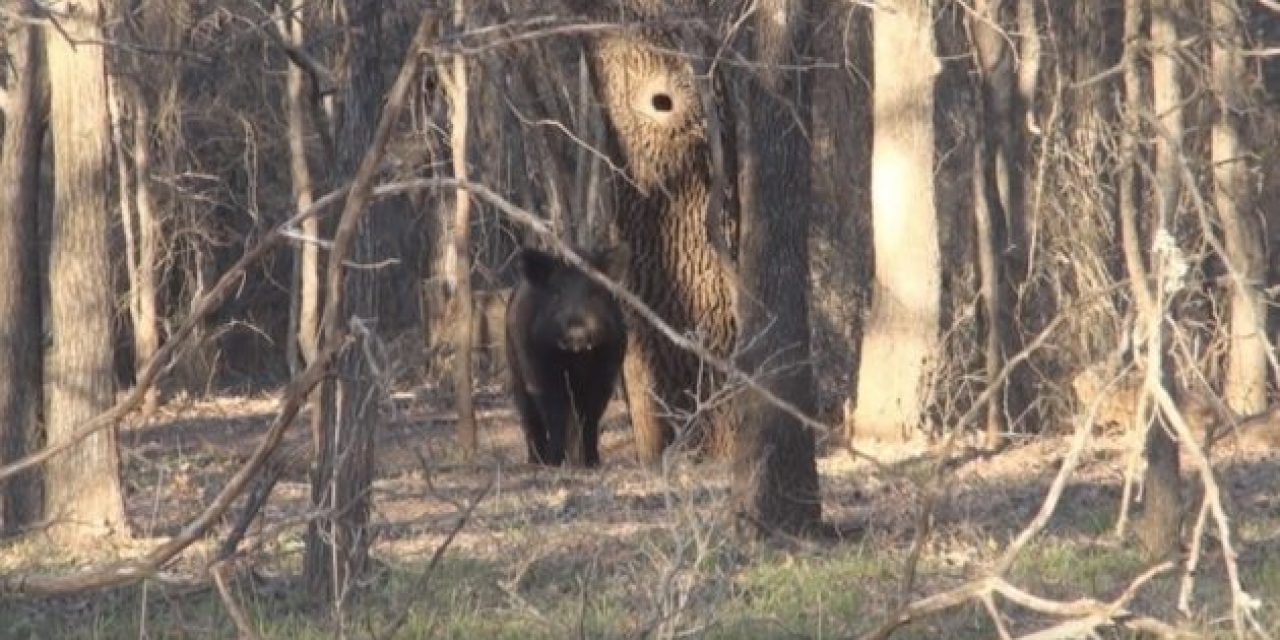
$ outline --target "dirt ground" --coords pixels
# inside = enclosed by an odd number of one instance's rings
[[[634,541],[648,534],[686,527],[692,537],[727,527],[727,469],[716,463],[693,463],[675,456],[661,473],[637,466],[622,405],[616,401],[605,417],[602,444],[603,466],[597,470],[551,469],[527,465],[518,422],[500,388],[486,388],[477,397],[481,452],[473,464],[462,463],[453,444],[454,418],[441,401],[422,393],[398,393],[379,434],[374,502],[375,555],[384,562],[422,562],[432,554],[457,523],[459,514],[488,487],[488,491],[449,550],[454,556],[501,565],[514,585],[534,566],[545,567],[548,559],[563,559],[569,573],[585,558],[617,562],[638,554]],[[151,419],[130,421],[121,432],[129,514],[137,537],[147,540],[173,534],[208,504],[227,478],[248,457],[277,409],[278,397],[268,394],[167,405]],[[931,572],[921,589],[954,586],[980,570],[1034,516],[1069,446],[1068,436],[1036,438],[992,457],[958,456],[947,471],[946,496],[939,502],[926,555]],[[847,544],[885,552],[891,574],[911,544],[918,521],[919,493],[910,479],[926,477],[934,460],[924,451],[887,447],[871,451],[879,466],[832,445],[819,458],[824,518],[848,539],[801,544],[829,548]],[[1215,453],[1215,462],[1229,496],[1241,544],[1240,565],[1257,564],[1280,553],[1280,462],[1271,451],[1241,450],[1228,442]],[[1106,547],[1119,500],[1125,443],[1118,433],[1094,437],[1049,526],[1055,541]],[[248,537],[267,567],[297,572],[302,526],[273,527],[304,515],[310,494],[304,466],[296,465],[282,479]],[[185,555],[182,564],[196,565],[215,549],[239,508],[240,503],[213,535]],[[1219,580],[1221,552],[1210,540],[1202,581]],[[307,451],[308,433],[304,418],[289,431],[285,446]],[[868,611],[887,611],[895,591],[896,578],[887,575],[880,602],[872,602]],[[1162,602],[1147,603],[1155,610],[1168,609]],[[1084,595],[1064,588],[1061,597]],[[1040,584],[1051,597],[1055,587]]]

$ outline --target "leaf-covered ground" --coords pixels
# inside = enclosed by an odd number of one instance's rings
[[[734,541],[726,509],[727,470],[718,464],[673,459],[663,473],[636,466],[620,405],[607,415],[601,470],[555,470],[526,466],[518,425],[498,389],[480,396],[481,456],[465,465],[452,446],[453,418],[438,400],[416,394],[399,395],[380,434],[374,517],[376,572],[342,616],[350,637],[384,637],[392,620],[406,613],[398,637],[710,637],[714,638],[851,637],[876,628],[901,597],[903,569],[918,526],[919,493],[911,480],[928,477],[933,461],[926,452],[888,448],[872,451],[885,465],[878,466],[829,446],[820,459],[824,513],[841,537],[744,546]],[[137,539],[118,548],[71,551],[53,548],[37,535],[0,545],[0,572],[57,571],[140,552],[199,512],[252,449],[275,409],[275,397],[265,396],[173,405],[123,431],[129,510]],[[990,458],[960,457],[951,463],[912,595],[916,598],[959,585],[981,573],[1036,512],[1069,444],[1066,437],[1042,437]],[[1124,461],[1121,437],[1097,436],[1045,533],[1028,546],[1010,576],[1019,587],[1048,599],[1113,598],[1146,566],[1135,550],[1112,539]],[[235,637],[237,632],[215,591],[157,584],[42,601],[11,599],[0,602],[0,638]],[[330,607],[301,599],[297,585],[307,500],[305,465],[287,473],[245,542],[256,545],[231,588],[261,636],[275,638],[332,637],[337,618]],[[1244,451],[1227,444],[1214,456],[1232,503],[1245,588],[1262,602],[1259,615],[1275,634],[1280,628],[1280,459],[1264,451]],[[1142,591],[1132,610],[1179,624],[1198,636],[1230,635],[1221,547],[1211,539],[1198,576],[1194,616],[1181,618],[1174,608],[1180,575],[1160,577]],[[975,602],[908,626],[894,638],[987,638],[997,636],[988,611]],[[1056,622],[996,599],[1005,623],[1016,636]],[[175,576],[202,566],[229,525],[229,521],[170,568]],[[486,486],[488,491],[434,570],[423,573],[431,556]],[[289,443],[305,452],[308,431],[302,422],[289,433]]]

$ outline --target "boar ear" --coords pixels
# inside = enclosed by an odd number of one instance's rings
[[[597,251],[589,258],[592,265],[611,279],[618,281],[622,279],[630,258],[630,251],[626,245],[620,244]]]
[[[521,250],[519,257],[520,271],[524,278],[534,284],[545,284],[548,280],[556,267],[556,258],[547,252],[532,248],[526,248]]]

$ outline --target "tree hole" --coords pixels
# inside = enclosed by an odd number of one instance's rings
[[[672,97],[668,94],[664,93],[655,93],[651,99],[651,104],[654,110],[661,113],[670,112],[673,110],[674,104]]]

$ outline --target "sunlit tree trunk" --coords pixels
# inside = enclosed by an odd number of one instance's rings
[[[872,169],[873,236],[875,260],[871,313],[865,329],[852,431],[856,439],[904,440],[918,434],[926,418],[931,374],[941,359],[939,332],[941,305],[941,254],[934,194],[934,85],[941,66],[935,54],[932,13],[926,0],[899,0],[874,13],[874,131]]]
[[[1267,348],[1265,333],[1267,303],[1261,291],[1266,265],[1262,234],[1252,204],[1247,148],[1242,137],[1242,120],[1247,109],[1246,70],[1242,54],[1242,18],[1237,0],[1215,0],[1210,3],[1213,28],[1212,71],[1219,110],[1211,135],[1211,154],[1214,171],[1214,199],[1221,224],[1232,277],[1229,327],[1231,338],[1223,387],[1224,400],[1230,408],[1242,415],[1256,414],[1267,407]]]
[[[1129,274],[1139,301],[1139,314],[1143,327],[1146,376],[1148,385],[1158,382],[1176,397],[1177,388],[1173,385],[1164,312],[1169,292],[1164,290],[1163,278],[1167,259],[1157,251],[1157,241],[1163,234],[1172,237],[1173,222],[1178,212],[1181,187],[1181,161],[1183,132],[1182,101],[1177,54],[1179,44],[1176,23],[1183,0],[1151,0],[1151,25],[1153,99],[1152,110],[1155,116],[1155,213],[1151,236],[1150,274],[1135,269]],[[1147,463],[1143,484],[1143,508],[1135,522],[1134,531],[1149,557],[1162,558],[1176,551],[1179,545],[1183,512],[1178,446],[1161,419],[1139,425],[1146,428],[1145,454]],[[1125,12],[1137,11],[1137,0],[1130,0]],[[1125,84],[1131,95],[1140,91],[1137,85]],[[1136,18],[1137,13],[1126,16],[1126,22]]]
[[[468,191],[462,187],[456,190],[453,229],[453,251],[456,265],[453,302],[454,356],[454,382],[455,404],[458,417],[457,435],[465,456],[471,459],[477,451],[477,437],[473,397],[473,305],[471,281],[471,204]],[[469,120],[467,59],[463,56],[455,56],[449,69],[447,86],[450,109],[450,126],[452,162],[455,177],[463,181],[467,179],[467,148]],[[465,28],[465,10],[463,0],[456,0],[454,7],[454,27],[459,30]]]
[[[296,350],[295,363],[298,355],[304,363],[312,362],[316,355],[321,300],[320,283],[320,245],[316,242],[306,241],[300,243],[294,251],[294,290],[291,294],[291,323],[289,341],[290,348]],[[285,109],[289,155],[289,167],[294,206],[300,211],[310,207],[313,201],[313,181],[307,154],[307,115],[311,110],[307,104],[306,83],[302,69],[291,61],[286,68]],[[278,9],[278,23],[281,32],[293,47],[303,47],[305,40],[305,31],[303,6],[300,0],[287,0]],[[309,239],[319,239],[320,223],[316,216],[303,221],[300,226],[302,235]]]
[[[112,345],[112,263],[108,248],[110,141],[104,48],[82,44],[105,40],[100,20],[109,10],[105,2],[71,2],[67,16],[45,31],[51,91],[50,119],[55,160],[55,199],[49,263],[50,291],[49,323],[53,343],[46,360],[47,430],[50,444],[66,438],[81,424],[107,409],[114,400]],[[71,538],[126,532],[115,429],[104,429],[87,438],[46,465],[45,515],[53,520],[54,534]],[[82,42],[73,46],[68,37]]]
[[[38,248],[39,182],[42,148],[48,106],[40,28],[26,25],[8,32],[7,107],[4,114],[4,136],[0,154],[0,275],[0,343],[0,423],[0,464],[11,462],[38,448],[43,439],[40,424],[42,392],[42,318]],[[0,526],[5,533],[15,533],[41,519],[41,479],[34,471],[14,478],[0,486]]]
[[[137,267],[131,294],[136,302],[136,311],[132,319],[135,344],[135,371],[141,371],[160,347],[160,321],[157,309],[158,273],[160,258],[159,235],[159,220],[151,187],[151,110],[145,98],[137,91],[129,92],[133,99],[133,135],[134,189],[137,238]],[[153,386],[144,396],[143,413],[149,415],[156,410],[159,399],[158,391]]]

